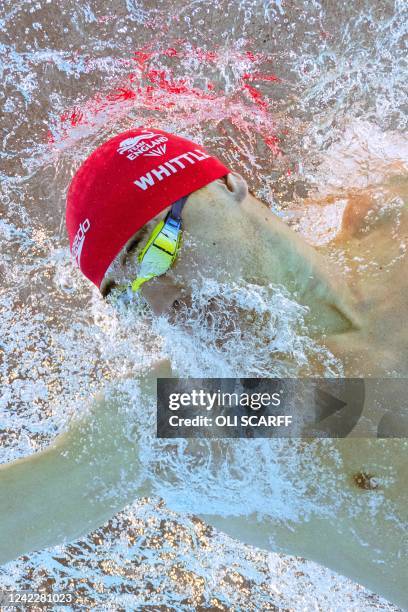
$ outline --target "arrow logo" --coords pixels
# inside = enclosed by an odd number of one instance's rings
[[[347,405],[345,402],[322,390],[323,389],[316,388],[315,393],[316,421],[316,423],[320,422],[339,411]]]
[[[365,398],[365,385],[363,379],[356,378],[347,380],[337,379],[332,379],[316,385],[314,392],[314,431],[315,435],[337,438],[338,437],[345,437],[354,429],[360,418],[363,410]]]

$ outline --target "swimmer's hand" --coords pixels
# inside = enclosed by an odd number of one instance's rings
[[[135,499],[151,494],[145,468],[139,457],[139,442],[143,426],[143,419],[150,404],[155,402],[157,376],[171,376],[171,368],[168,361],[162,359],[147,370],[142,378],[135,380],[134,374],[129,380],[120,380],[109,384],[103,392],[98,393],[84,411],[79,407],[79,415],[69,421],[67,430],[56,437],[50,446],[42,451],[0,467],[0,564],[13,560],[22,554],[71,541],[85,535],[102,524]]]
[[[147,393],[150,395],[155,394],[157,381],[158,378],[170,378],[177,377],[177,373],[172,369],[172,365],[170,360],[166,358],[162,358],[152,363],[144,370],[142,374],[136,377],[134,371],[128,371],[123,378],[130,380],[137,378],[140,383],[142,392]],[[95,397],[98,399],[102,397],[102,394],[99,394]]]
[[[143,375],[143,378],[171,378],[176,376],[172,368],[171,361],[167,358],[162,358],[150,365]]]

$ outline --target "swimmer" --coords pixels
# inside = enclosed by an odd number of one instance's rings
[[[259,285],[280,284],[307,310],[307,323],[311,333],[344,362],[347,376],[384,376],[408,372],[406,337],[400,325],[408,311],[407,264],[403,256],[382,274],[379,268],[375,283],[370,274],[360,274],[354,264],[355,255],[363,250],[385,268],[385,257],[402,255],[390,229],[395,218],[380,216],[368,225],[365,215],[377,205],[370,194],[350,194],[337,239],[350,263],[347,278],[249,192],[245,180],[195,143],[161,131],[139,128],[114,137],[95,151],[75,174],[68,196],[67,225],[72,253],[83,274],[105,294],[123,301],[139,292],[155,313],[176,317],[180,305],[189,303],[192,280],[202,277],[228,283],[235,279]],[[302,488],[311,464],[305,460],[308,441],[298,445],[296,470],[286,472],[289,498],[300,496],[312,511],[302,519],[277,521],[255,513],[245,516],[200,515],[205,521],[253,546],[307,557],[349,577],[401,606],[408,604],[406,592],[407,559],[403,535],[407,522],[406,459],[406,440],[351,438],[309,443],[319,479],[312,490]],[[169,364],[163,362],[146,375],[135,392],[140,412],[127,410],[128,399],[119,386],[95,397],[86,414],[71,424],[48,449],[0,468],[0,560],[1,564],[28,552],[78,538],[97,527],[138,496],[154,495],[154,488],[139,455],[138,418],[145,406],[155,401],[155,378],[174,375]],[[400,236],[407,236],[408,216],[406,205],[398,210]],[[338,499],[336,513],[325,512],[328,497]],[[134,434],[129,436],[129,422],[135,421]],[[391,397],[390,409],[402,399]],[[400,189],[398,185],[386,185],[383,189]]]

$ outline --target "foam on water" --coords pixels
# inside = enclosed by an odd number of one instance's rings
[[[406,3],[388,0],[379,6],[365,0],[346,6],[314,0],[290,6],[282,2],[247,0],[210,5],[202,0],[157,8],[144,1],[63,3],[25,0],[5,1],[0,12],[0,68],[3,131],[0,212],[0,375],[0,462],[10,461],[45,447],[98,389],[120,377],[139,374],[158,358],[169,357],[176,371],[184,376],[227,376],[342,375],[342,364],[307,334],[303,309],[282,288],[235,284],[227,286],[205,279],[194,287],[192,307],[178,313],[178,320],[156,319],[139,304],[123,313],[102,300],[71,264],[64,226],[64,202],[67,185],[78,165],[93,148],[117,132],[141,124],[171,130],[201,142],[246,178],[252,190],[279,214],[289,215],[311,188],[316,192],[374,185],[402,169],[406,142],[400,133],[405,126],[403,78]],[[138,609],[145,605],[161,605],[178,610],[219,605],[220,609],[257,610],[282,606],[297,609],[392,609],[386,603],[332,573],[313,564],[252,549],[229,539],[187,515],[215,511],[224,516],[259,513],[271,520],[293,522],[317,513],[336,513],[342,497],[328,498],[324,469],[313,461],[313,446],[303,449],[302,466],[310,465],[310,479],[300,477],[299,453],[295,442],[200,441],[192,455],[188,440],[172,445],[154,438],[154,406],[145,409],[140,454],[152,475],[155,494],[166,499],[171,509],[157,499],[137,501],[98,531],[73,544],[30,555],[1,569],[0,585],[34,588],[51,580],[56,591],[83,586],[88,607]],[[230,311],[239,311],[251,325],[231,324]],[[327,440],[321,449],[333,464],[339,459]],[[335,235],[338,208],[326,214]],[[124,384],[132,408],[136,391],[129,382]],[[361,505],[349,510],[359,517],[368,509]],[[314,487],[316,492],[305,504],[303,492]],[[296,493],[286,484],[289,476],[296,485]],[[378,512],[374,496],[368,512]]]
[[[192,282],[192,305],[181,310],[178,314],[176,323],[171,323],[165,318],[158,319],[153,326],[164,339],[164,349],[180,376],[235,377],[286,377],[316,374],[320,367],[322,376],[341,376],[342,364],[309,336],[303,320],[306,309],[293,300],[283,287],[271,285],[264,287],[238,281],[228,284],[221,284],[212,279]]]

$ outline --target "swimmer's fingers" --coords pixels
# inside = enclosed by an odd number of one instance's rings
[[[142,393],[146,393],[151,396],[155,396],[157,389],[157,379],[162,378],[174,378],[176,375],[172,369],[171,363],[169,359],[159,359],[145,371],[140,379],[140,384]]]
[[[166,358],[162,358],[157,360],[141,371],[136,371],[130,370],[117,381],[117,384],[120,389],[122,382],[127,380],[132,381],[138,381],[140,384],[142,392],[152,395],[156,395],[157,378],[172,378],[177,377],[177,373],[173,369],[170,359]],[[103,392],[100,392],[94,396],[94,399],[99,400],[103,398]],[[115,383],[110,383],[110,387],[114,389]]]
[[[151,379],[164,378],[171,378],[177,376],[172,367],[170,359],[166,358],[158,359],[154,362],[141,371],[128,370],[120,379],[131,379],[136,380],[138,379],[143,380],[147,378]]]
[[[172,368],[171,361],[167,358],[162,358],[153,363],[143,374],[143,378],[171,378],[176,376]]]
[[[163,378],[170,378],[178,376],[172,367],[170,359],[166,358],[158,359],[141,370],[137,369],[137,370],[130,369],[116,378],[118,382],[126,380],[139,380]],[[98,398],[101,392],[94,396]]]

